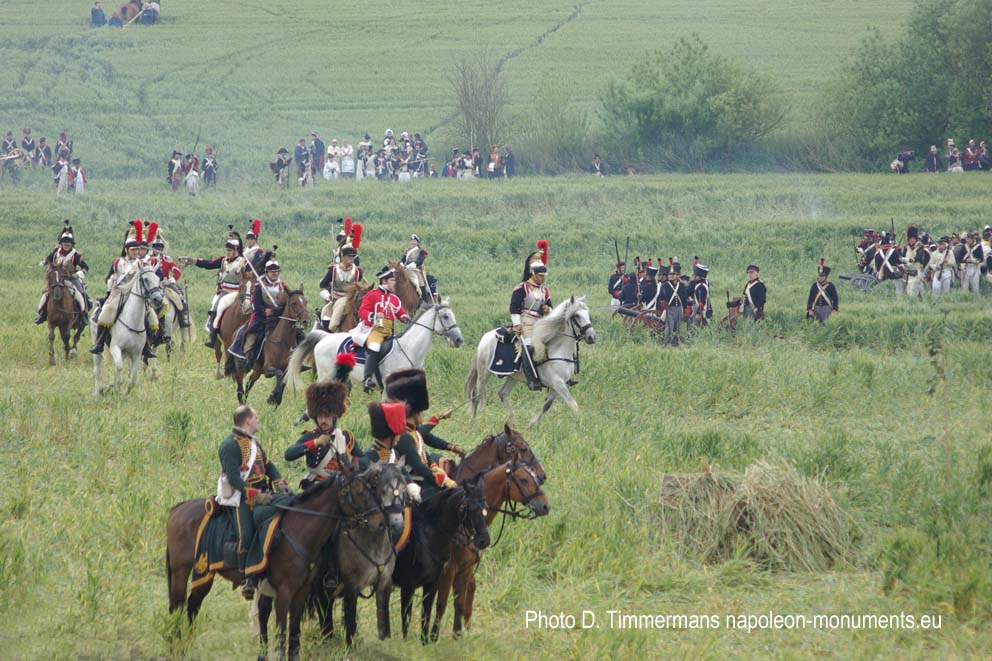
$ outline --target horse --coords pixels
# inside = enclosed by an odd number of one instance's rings
[[[522,435],[505,423],[503,431],[496,435],[491,435],[482,440],[477,447],[461,461],[456,468],[454,478],[456,482],[461,483],[478,474],[486,472],[492,467],[513,460],[521,462],[534,470],[540,484],[546,482],[546,474],[542,464]]]
[[[590,319],[588,306],[584,297],[573,296],[559,304],[547,315],[536,322],[533,329],[534,359],[536,368],[541,381],[549,390],[541,411],[531,421],[532,426],[537,425],[557,397],[561,398],[574,413],[578,413],[578,406],[568,389],[568,382],[578,370],[578,348],[581,338],[590,345],[595,343],[596,334]],[[498,343],[497,333],[495,329],[483,335],[476,352],[469,375],[465,384],[465,392],[473,419],[486,403],[489,364]],[[510,394],[516,383],[525,381],[522,372],[518,370],[506,378],[499,395],[512,421],[515,417],[510,402]]]
[[[71,290],[71,286],[65,282],[66,276],[62,270],[50,268],[46,277],[47,281],[48,299],[46,305],[49,345],[49,366],[56,365],[54,346],[55,331],[57,327],[63,342],[66,362],[75,357],[77,346],[82,333],[86,326],[83,311],[79,309]],[[69,340],[72,330],[76,330],[70,347]],[[81,292],[84,297],[85,293]]]
[[[509,461],[491,468],[482,478],[487,509],[486,522],[490,528],[498,513],[503,515],[499,533],[493,547],[499,542],[507,517],[532,519],[547,515],[550,509],[550,505],[534,469],[515,457]],[[465,628],[469,627],[476,588],[475,573],[481,560],[481,550],[471,544],[457,539],[453,544],[450,560],[445,567],[438,584],[436,612],[430,635],[432,643],[438,640],[441,622],[447,606],[448,597],[453,587],[455,592],[454,637],[461,634],[463,618]],[[524,512],[518,511],[518,504],[524,508]],[[509,501],[509,508],[503,507]]]
[[[390,267],[393,268],[396,278],[395,292],[405,309],[415,315],[421,306],[428,305],[422,299],[419,289],[410,280],[405,269],[397,262],[389,262]],[[345,306],[345,310],[338,328],[338,332],[346,332],[356,327],[360,322],[358,314],[363,297],[368,293],[369,289],[362,289],[353,284],[346,287],[344,291],[351,297]],[[319,315],[318,320],[313,330],[321,330]]]
[[[401,618],[403,638],[407,636],[412,610],[412,599],[417,588],[422,588],[421,638],[422,643],[428,642],[430,621],[435,596],[442,572],[451,555],[451,545],[459,531],[464,528],[477,548],[484,549],[491,543],[486,520],[487,511],[481,476],[477,476],[452,489],[445,489],[413,509],[413,533],[410,541],[398,554],[393,574],[393,583],[401,588]]]
[[[318,557],[323,547],[334,534],[340,522],[363,522],[370,527],[384,527],[386,518],[377,507],[372,486],[360,475],[321,482],[296,497],[288,510],[284,505],[280,528],[287,543],[275,545],[270,552],[266,579],[275,591],[275,608],[278,625],[277,648],[280,658],[286,645],[287,613],[289,617],[289,659],[299,659],[300,623],[315,566],[309,559]],[[168,514],[166,560],[170,613],[185,606],[188,620],[192,623],[212,585],[212,580],[192,588],[187,597],[187,584],[196,560],[196,536],[205,512],[206,499],[193,499],[174,505]],[[216,573],[236,586],[241,582],[238,567],[226,567]],[[267,610],[263,613],[260,599],[259,623],[267,622],[271,608],[271,599],[267,603]],[[261,626],[260,641],[267,648],[267,627]]]
[[[119,6],[118,12],[123,22],[128,23],[142,12],[142,3],[138,0],[129,0],[129,1]]]
[[[430,303],[423,301],[419,286],[411,281],[405,268],[399,261],[389,261],[388,264],[393,270],[396,280],[395,293],[400,299],[404,307],[412,316],[423,305],[430,305]]]
[[[267,402],[278,406],[281,402],[285,383],[283,379],[289,357],[296,343],[297,333],[304,330],[309,321],[308,303],[301,289],[286,292],[286,303],[278,308],[279,316],[266,321],[268,328],[264,338],[260,359],[255,361],[247,387],[244,386],[245,363],[229,354],[225,366],[225,374],[232,374],[237,386],[238,402],[244,404],[253,386],[263,373],[267,377],[277,377],[277,382]]]
[[[404,513],[410,506],[403,469],[404,458],[395,464],[376,462],[370,466],[370,482],[374,487],[378,505],[387,516],[388,530],[372,530],[366,527],[347,526],[339,527],[331,546],[339,583],[335,591],[331,592],[326,589],[321,579],[330,569],[323,565],[312,587],[309,603],[313,611],[320,616],[322,636],[333,637],[333,608],[335,599],[342,595],[347,645],[351,647],[357,627],[357,600],[363,589],[369,588],[369,596],[375,595],[376,602],[378,635],[380,640],[390,637],[389,614],[389,602],[392,589],[392,574],[396,559],[395,546],[403,534],[405,519]]]
[[[180,339],[180,355],[185,354],[185,350],[187,345],[195,341],[195,335],[194,326],[191,318],[189,327],[181,327],[179,321],[179,311],[174,303],[170,301],[170,303],[164,315],[160,321],[160,330],[166,347],[167,357],[171,357],[171,354],[174,348],[174,341],[177,331]]]
[[[423,368],[432,337],[436,334],[446,338],[456,349],[464,342],[454,314],[447,299],[424,308],[405,331],[393,337],[393,349],[380,363],[380,370],[383,377],[396,370],[407,368]],[[327,378],[333,374],[339,350],[352,335],[348,333],[328,333],[321,331],[312,331],[297,347],[290,358],[285,378],[297,389],[303,389],[301,374],[303,362],[312,355],[318,380]],[[361,384],[364,378],[362,370],[356,369],[351,371],[350,377],[353,383]]]
[[[215,378],[220,379],[225,377],[225,371],[221,359],[228,355],[227,350],[233,343],[236,331],[248,321],[252,309],[251,296],[251,288],[254,282],[254,275],[248,270],[243,271],[236,302],[231,304],[224,312],[218,324],[218,339],[214,347],[214,353],[216,365]]]
[[[118,286],[126,287],[128,291],[121,306],[121,310],[110,331],[109,351],[115,367],[114,388],[119,388],[123,359],[128,358],[131,363],[128,390],[135,385],[142,351],[146,342],[145,320],[146,316],[146,305],[151,304],[156,311],[161,311],[164,299],[159,279],[152,267],[144,265],[137,274]],[[96,397],[100,395],[103,389],[101,382],[101,354],[95,354],[93,357],[95,390]],[[91,320],[91,336],[96,339],[98,332],[98,314],[93,314]],[[155,366],[154,358],[150,365],[154,374]]]

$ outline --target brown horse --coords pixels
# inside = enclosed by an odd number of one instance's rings
[[[283,512],[280,527],[285,538],[294,542],[275,545],[270,553],[266,578],[276,592],[275,602],[278,627],[277,648],[280,659],[286,644],[287,613],[289,617],[289,659],[299,659],[301,618],[316,566],[308,559],[319,557],[322,548],[335,533],[339,522],[363,521],[367,526],[385,527],[385,517],[377,506],[372,488],[360,477],[325,481],[297,497],[290,510]],[[166,562],[170,613],[185,605],[189,622],[193,621],[212,585],[212,580],[193,588],[187,597],[187,584],[195,562],[197,530],[204,516],[205,499],[197,499],[179,503],[170,510],[167,523]],[[241,580],[237,567],[226,567],[218,574],[237,586]],[[268,643],[263,632],[262,644]]]
[[[419,288],[411,282],[405,268],[397,261],[390,261],[389,265],[394,271],[396,279],[395,293],[400,298],[404,308],[412,316],[414,316],[418,308],[423,302]]]
[[[66,283],[66,274],[60,269],[49,269],[46,274],[48,295],[46,307],[49,343],[49,365],[56,365],[54,346],[55,331],[57,327],[63,343],[66,361],[75,357],[77,345],[81,335],[86,326],[85,317],[75,301],[70,285]],[[70,347],[69,338],[72,330],[76,330]]]
[[[277,301],[281,305],[274,310],[278,314],[266,320],[267,329],[260,359],[254,362],[247,387],[244,386],[245,363],[229,354],[225,366],[225,374],[232,374],[237,386],[238,401],[243,404],[253,386],[263,373],[267,377],[277,377],[277,383],[268,399],[268,403],[279,406],[285,385],[282,377],[288,365],[290,356],[297,343],[297,338],[301,332],[305,332],[309,319],[308,303],[301,289],[286,292],[284,302],[282,293]]]
[[[498,544],[507,517],[531,519],[547,515],[551,507],[533,468],[515,459],[492,468],[483,475],[483,487],[487,508],[486,522],[490,528],[498,514],[503,514],[499,532],[491,547]],[[446,610],[448,597],[453,587],[455,595],[454,634],[458,638],[462,629],[463,620],[466,629],[470,623],[476,586],[475,573],[481,560],[481,550],[467,540],[463,542],[456,539],[452,548],[451,559],[443,570],[438,586],[435,617],[431,630],[431,641],[436,642],[439,636],[441,621]],[[512,503],[508,509],[503,508],[507,502]],[[523,505],[524,511],[519,511],[517,505]]]
[[[214,350],[216,365],[215,377],[219,379],[225,376],[222,359],[228,355],[227,350],[233,342],[237,329],[248,321],[251,311],[251,295],[254,282],[254,276],[249,270],[245,270],[242,275],[237,301],[226,309],[218,325],[218,341],[215,345]]]
[[[533,469],[541,485],[546,481],[546,474],[541,463],[521,434],[508,425],[504,425],[504,430],[499,434],[486,437],[457,467],[454,479],[459,483],[477,474],[486,472],[493,467],[510,461],[515,460]]]
[[[142,9],[142,3],[138,0],[129,0],[129,2],[119,5],[118,12],[123,22],[127,23],[141,13]]]

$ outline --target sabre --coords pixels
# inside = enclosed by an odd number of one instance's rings
[[[254,267],[251,260],[246,258],[245,260],[247,265],[256,278],[256,283],[261,287],[260,281],[260,277]],[[264,286],[261,286],[263,292],[269,300],[273,307],[278,307],[273,297]],[[273,246],[274,250],[277,246]]]

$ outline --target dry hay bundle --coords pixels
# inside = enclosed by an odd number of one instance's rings
[[[743,554],[768,569],[795,571],[819,571],[828,569],[847,558],[852,544],[851,522],[819,481],[802,477],[789,465],[758,462],[748,467],[743,476],[710,471],[695,474],[663,476],[661,491],[661,522],[664,533],[673,538],[682,551],[696,555],[710,563],[726,561]]]

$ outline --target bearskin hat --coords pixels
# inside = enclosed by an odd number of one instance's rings
[[[374,438],[381,440],[402,434],[406,425],[406,408],[401,402],[373,402],[368,405],[371,433]]]
[[[307,412],[310,418],[315,420],[319,414],[328,414],[338,418],[344,415],[347,408],[348,387],[342,382],[330,380],[323,380],[311,384],[306,391]]]
[[[389,400],[402,402],[406,404],[407,411],[410,415],[428,410],[430,404],[425,371],[421,369],[412,368],[392,372],[385,378],[385,389],[386,395]]]
[[[907,229],[907,238],[919,238],[919,229],[914,225],[910,225]]]

